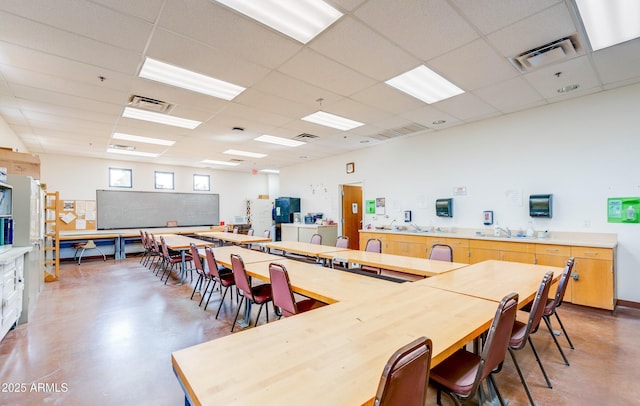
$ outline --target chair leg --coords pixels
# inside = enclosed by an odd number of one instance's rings
[[[215,279],[213,279],[213,284],[211,290],[209,291],[209,295],[206,303],[204,309],[205,310],[207,309],[210,299],[212,295],[215,290],[216,283],[217,283]],[[206,294],[206,290],[205,288],[205,292]],[[208,282],[207,287],[209,284]]]
[[[518,363],[513,349],[508,347],[508,351],[510,354],[519,376],[522,384],[529,399],[531,406],[535,406],[535,403],[531,394],[527,383],[522,373]]]
[[[235,317],[234,320],[232,327],[231,332],[233,332],[239,315],[240,309],[241,311],[242,306],[241,306],[245,299],[245,297],[243,296],[240,301],[240,306],[239,304],[238,309]]]
[[[556,310],[554,313],[559,324],[566,338],[571,349],[574,349],[574,347],[562,323]]]
[[[550,381],[542,364],[538,354],[532,341],[530,336],[529,335],[528,340],[535,357],[542,372],[548,387],[548,388],[552,388],[552,385]]]
[[[565,365],[569,366],[570,364],[565,355],[554,333],[553,334],[553,329],[551,324],[550,317],[546,315],[543,315],[543,319],[545,322],[549,331],[549,332],[553,339],[565,363]]]
[[[506,406],[503,398],[500,392],[498,387],[495,382],[493,375],[494,374],[489,374],[487,378],[491,385],[494,389],[495,391],[501,406]]]
[[[200,288],[202,288],[203,276],[204,275],[199,275],[191,295],[190,300],[192,300],[196,290],[197,289],[199,284],[200,284]]]
[[[229,290],[229,286],[227,286],[224,291],[222,296],[221,301],[217,310],[217,312],[215,318],[216,319],[218,318],[221,308],[224,302],[224,300],[228,290]],[[232,297],[231,299],[231,304],[232,302]]]
[[[201,295],[201,299],[198,306],[200,307],[201,306],[210,284],[211,280],[210,278],[204,278],[208,281],[207,282]]]

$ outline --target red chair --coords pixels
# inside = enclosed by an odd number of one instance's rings
[[[256,286],[252,286],[251,279],[246,272],[244,263],[241,257],[236,254],[231,254],[232,269],[236,284],[241,294],[241,298],[231,331],[234,330],[242,304],[246,300],[251,301],[247,304],[255,303],[260,305],[255,324],[257,326],[260,314],[264,305],[272,301],[272,288],[270,284],[261,284]],[[266,316],[266,320],[268,324],[268,307],[267,305]]]
[[[282,316],[287,317],[308,311],[324,306],[324,303],[313,299],[306,299],[296,302],[292,289],[288,273],[284,265],[277,263],[270,263],[269,268],[270,280],[272,289],[273,305],[279,308]]]
[[[451,246],[444,244],[433,244],[431,248],[430,254],[428,259],[433,260],[452,262],[453,258],[452,250]]]
[[[164,277],[165,273],[169,272],[167,273],[167,279],[163,282],[166,284],[176,263],[182,264],[182,254],[178,253],[173,254],[169,252],[164,237],[160,235],[161,245],[160,243],[163,263],[162,265],[163,269],[163,273],[161,277],[161,282]],[[191,255],[185,254],[185,263],[194,261]],[[193,277],[191,273],[191,280],[193,280]],[[185,270],[185,272],[189,270]]]
[[[373,404],[375,406],[426,406],[427,395],[432,349],[432,341],[425,337],[421,337],[400,348],[391,356],[384,368]]]
[[[231,269],[218,264],[215,258],[214,252],[211,247],[205,247],[205,259],[207,264],[208,276],[207,284],[204,291],[205,293],[209,287],[210,283],[213,282],[204,310],[207,309],[212,294],[215,288],[216,283],[225,288],[215,318],[217,319],[227,292],[229,288],[236,285],[234,275]],[[233,289],[230,294],[232,302],[233,299]],[[204,294],[203,295],[200,304],[201,305]]]
[[[200,258],[197,246],[193,242],[190,245],[191,258],[192,256],[195,268],[198,275],[198,277],[190,298],[192,300],[196,290],[199,285],[202,290],[202,285],[204,281],[207,277],[201,258]]]
[[[549,271],[544,276],[532,303],[528,321],[525,323],[516,320],[514,324],[508,350],[510,354],[525,390],[532,406],[536,405],[535,404],[526,381],[515,356],[515,350],[521,350],[529,343],[539,366],[550,389],[552,387],[533,343],[529,335],[537,330],[544,311],[545,304],[553,278],[553,272]]]
[[[461,405],[463,401],[470,399],[475,395],[482,381],[486,379],[494,388],[500,402],[504,406],[504,402],[493,378],[492,374],[499,371],[506,355],[517,311],[518,293],[511,293],[503,298],[499,304],[491,326],[488,331],[484,346],[480,355],[470,352],[463,348],[457,351],[431,370],[431,380],[437,385],[437,404],[442,405],[441,394],[443,390],[449,395],[456,405]]]

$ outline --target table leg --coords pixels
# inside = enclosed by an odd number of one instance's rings
[[[251,300],[247,298],[245,298],[244,303],[245,301],[245,306],[243,319],[242,320],[237,322],[237,323],[240,327],[244,328],[249,326],[251,321],[250,319],[252,304]]]
[[[186,275],[186,250],[180,250],[181,254],[181,266],[179,282],[176,284],[181,285],[182,285],[184,281],[184,279]]]

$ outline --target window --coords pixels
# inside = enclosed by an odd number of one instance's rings
[[[210,191],[210,176],[208,175],[204,175],[194,174],[193,177],[193,190],[196,191]]]
[[[163,189],[174,190],[174,172],[168,172],[154,171],[155,179],[155,189]]]
[[[111,187],[132,188],[132,169],[113,168],[109,168],[109,186]]]

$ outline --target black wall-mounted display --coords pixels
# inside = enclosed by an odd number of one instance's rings
[[[440,217],[453,217],[453,201],[452,197],[447,199],[436,199],[436,215]]]
[[[529,212],[531,217],[541,217],[552,218],[552,194],[541,194],[539,195],[530,195],[529,200]]]

